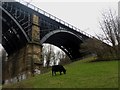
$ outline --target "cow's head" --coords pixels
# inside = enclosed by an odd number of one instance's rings
[[[66,74],[66,70],[64,70],[63,73]]]

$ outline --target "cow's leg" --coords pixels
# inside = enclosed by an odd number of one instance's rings
[[[60,75],[62,75],[61,72],[60,70]]]
[[[52,77],[53,75],[53,70],[52,72]]]
[[[53,73],[56,75],[56,72]]]

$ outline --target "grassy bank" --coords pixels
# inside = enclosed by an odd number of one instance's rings
[[[110,61],[92,62],[87,62],[85,61],[89,61],[90,58],[88,58],[85,60],[77,61],[67,65],[64,67],[67,69],[67,73],[60,76],[58,72],[56,76],[52,76],[51,72],[46,73],[44,74],[38,75],[27,80],[25,80],[16,84],[6,85],[3,87],[11,88],[9,87],[16,88],[117,88],[118,86],[118,61]]]

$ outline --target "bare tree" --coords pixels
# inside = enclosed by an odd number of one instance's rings
[[[101,22],[98,23],[100,23],[100,27],[102,30],[104,34],[105,35],[101,35],[103,36],[99,38],[103,38],[101,39],[106,40],[106,42],[112,45],[114,52],[118,60],[119,58],[120,60],[120,29],[119,24],[120,26],[120,20],[118,16],[117,16],[115,12],[114,14],[110,8],[108,12],[106,12],[102,13],[102,17],[103,15]]]
[[[62,51],[58,51],[56,54],[56,58],[59,60],[59,64],[63,65],[67,64],[71,62],[70,58]]]
[[[45,59],[47,68],[48,68],[50,64],[53,65],[60,64],[58,63],[63,64],[65,64],[70,62],[70,59],[69,58],[62,50],[56,49],[55,48],[53,45],[47,44],[49,45],[43,45],[42,52],[42,57],[44,61]]]
[[[47,69],[49,67],[50,61],[55,59],[55,55],[53,46],[49,45],[44,45],[42,51],[42,56],[44,60],[46,60]]]
[[[55,61],[58,62],[59,62],[64,58],[64,54],[63,51],[59,50],[55,53]],[[59,64],[60,63],[58,63],[58,64]]]
[[[95,38],[91,38],[93,39],[89,39],[85,41],[85,42],[80,45],[81,49],[80,52],[81,50],[84,54],[85,55],[90,55],[88,54],[92,55],[97,56],[97,59],[95,60],[101,60],[99,61],[104,60],[111,60],[112,59],[111,56],[111,46],[110,46],[102,41]]]

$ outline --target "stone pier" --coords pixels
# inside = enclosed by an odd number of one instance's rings
[[[10,55],[9,55],[7,60],[3,62],[3,83],[8,83],[12,82],[16,80],[16,81],[20,81],[21,79],[25,79],[30,77],[33,76],[34,76],[34,71],[35,69],[39,69],[39,65],[42,65],[41,56],[42,45],[40,45],[40,30],[39,21],[39,17],[35,15],[33,15],[33,20],[32,29],[30,33],[31,33],[31,37],[32,37],[30,42],[29,42],[23,47],[17,51]]]

